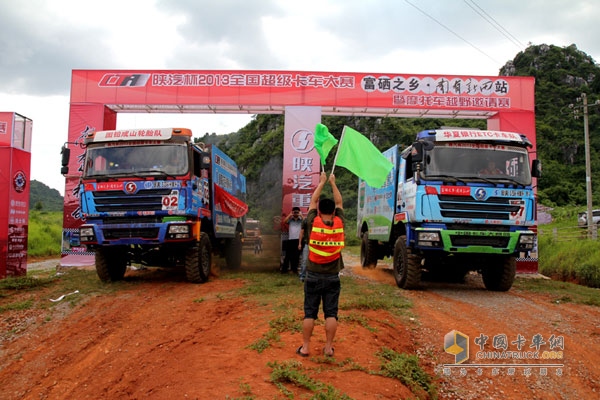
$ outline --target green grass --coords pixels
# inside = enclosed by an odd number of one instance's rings
[[[437,389],[430,376],[419,366],[418,357],[414,355],[401,354],[384,347],[377,355],[382,362],[380,374],[391,378],[397,379],[410,388],[413,393],[420,399],[437,399]]]
[[[402,296],[402,292],[395,286],[387,285],[366,281],[359,281],[348,278],[343,278],[342,283],[343,284],[344,296],[340,300],[340,310],[350,310],[354,309],[363,310],[384,310],[399,315],[407,315],[406,310],[411,307],[411,304],[406,298]]]
[[[30,309],[51,310],[59,303],[49,302],[48,299],[53,299],[78,290],[78,294],[65,297],[65,301],[73,306],[77,304],[84,298],[93,295],[114,293],[123,287],[124,283],[119,283],[108,285],[102,283],[98,278],[95,271],[73,269],[57,275],[56,270],[38,270],[30,272],[26,276],[18,277],[9,277],[0,281],[0,314],[10,310]],[[12,301],[13,298],[19,298],[23,293],[29,297],[25,300]]]
[[[585,229],[577,227],[577,212],[583,210],[572,207],[554,208],[551,214],[553,218],[552,223],[539,226],[538,243],[539,252],[538,257],[539,272],[556,280],[572,282],[591,287],[600,288],[600,239],[587,238]]]
[[[21,301],[4,305],[0,305],[0,314],[1,314],[7,311],[16,310],[26,310],[32,308],[33,304],[33,300],[23,300],[25,301]]]
[[[11,290],[26,290],[48,285],[53,282],[54,278],[45,276],[39,276],[33,275],[18,277],[7,277],[6,279],[0,280],[0,294],[4,291]]]
[[[552,303],[573,303],[590,305],[600,307],[600,297],[597,289],[562,281],[537,279],[516,279],[512,290],[520,290],[545,294],[549,296]]]
[[[29,214],[28,237],[28,255],[31,257],[41,257],[60,256],[61,252],[63,212],[52,212],[31,210]]]
[[[296,386],[304,388],[314,393],[310,399],[321,400],[352,400],[349,396],[340,392],[332,386],[310,377],[305,371],[301,362],[297,361],[288,361],[284,362],[272,362],[267,365],[272,368],[271,380],[288,399],[293,399],[294,395],[285,386],[286,383],[292,384]]]

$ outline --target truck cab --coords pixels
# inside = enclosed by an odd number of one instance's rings
[[[85,140],[85,150],[79,192],[81,214],[84,222],[79,229],[79,240],[96,254],[96,269],[101,280],[110,281],[122,279],[127,266],[132,263],[154,266],[185,268],[187,280],[194,282],[205,282],[209,276],[213,253],[226,257],[228,267],[236,268],[240,266],[243,229],[243,216],[248,211],[245,202],[245,178],[237,169],[236,163],[216,147],[193,142],[191,130],[183,128],[161,128],[157,129],[131,129],[91,132]]]
[[[480,271],[487,289],[502,291],[511,288],[516,270],[516,256],[533,248],[535,240],[536,209],[531,177],[541,176],[539,163],[529,157],[530,141],[523,135],[512,132],[492,131],[458,128],[421,131],[413,144],[401,151],[395,146],[383,153],[393,162],[394,166],[387,183],[380,189],[372,188],[359,180],[359,216],[358,233],[361,238],[361,260],[364,267],[376,265],[377,260],[387,256],[393,256],[396,281],[398,286],[409,289],[419,287],[422,273],[446,280],[460,280],[471,270]]]

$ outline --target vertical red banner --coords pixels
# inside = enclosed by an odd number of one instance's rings
[[[77,266],[94,264],[94,253],[87,250],[86,246],[79,245],[78,229],[84,221],[81,213],[79,201],[79,180],[82,174],[84,158],[84,141],[89,132],[116,128],[116,113],[108,109],[102,104],[71,104],[70,109],[69,132],[67,145],[70,150],[70,156],[65,184],[61,262],[61,266]]]
[[[311,200],[311,196],[319,181],[320,168],[320,158],[314,146],[314,131],[316,124],[321,123],[321,107],[286,107],[285,112],[284,131],[284,147],[282,197],[282,212],[286,214],[291,212],[292,207],[299,207],[304,215],[307,211]]]
[[[26,275],[27,269],[28,231],[30,182],[31,141],[32,121],[18,114],[2,112],[0,116],[0,251],[0,279],[10,276],[19,276]]]

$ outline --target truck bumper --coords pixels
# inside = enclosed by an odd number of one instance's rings
[[[439,229],[417,228],[413,239],[416,247],[425,250],[440,250],[451,253],[476,253],[499,254],[511,254],[529,251],[533,249],[535,242],[535,236],[534,232],[527,230],[508,232],[465,230],[449,230]]]
[[[153,246],[165,243],[184,242],[188,242],[194,240],[191,223],[161,223],[159,224],[85,224],[80,227],[80,239],[82,244],[93,245],[148,245]]]

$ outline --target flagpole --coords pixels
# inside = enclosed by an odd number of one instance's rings
[[[344,137],[345,129],[346,131],[346,126],[344,126],[336,151],[336,155],[335,155],[332,169],[331,174],[333,174],[335,168],[336,162],[338,156],[339,150],[341,146]]]

